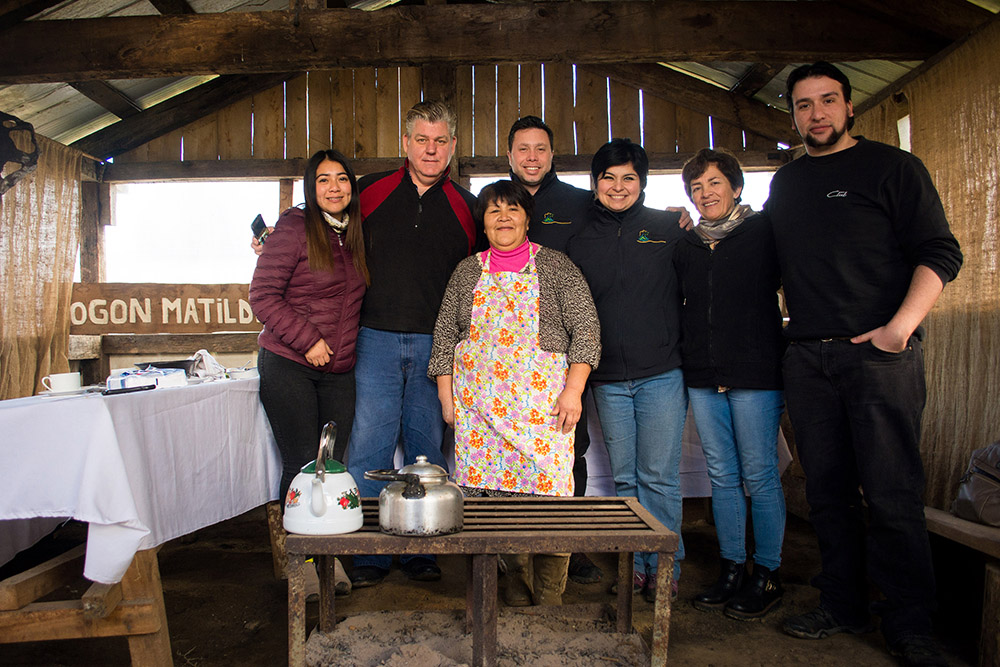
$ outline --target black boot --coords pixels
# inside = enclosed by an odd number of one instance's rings
[[[739,591],[745,576],[745,564],[732,561],[722,558],[720,575],[718,581],[707,590],[695,596],[692,601],[694,607],[701,610],[708,611],[722,608]]]
[[[777,572],[755,563],[752,575],[749,576],[737,595],[733,597],[725,607],[724,614],[729,617],[741,620],[749,620],[763,617],[771,610],[780,604],[784,592]]]

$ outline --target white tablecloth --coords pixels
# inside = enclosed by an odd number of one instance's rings
[[[242,513],[277,497],[281,472],[280,459],[265,415],[258,399],[259,379],[221,381],[114,396],[34,397],[0,402],[0,520],[30,519],[36,517],[70,517],[90,523],[84,575],[95,582],[112,583],[120,580],[135,553]],[[29,530],[2,520],[0,530],[0,565],[37,538]]]

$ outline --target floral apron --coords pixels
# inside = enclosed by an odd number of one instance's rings
[[[533,244],[526,272],[489,272],[489,250],[480,254],[483,271],[475,289],[469,338],[456,345],[454,372],[456,454],[455,482],[464,486],[520,493],[561,496],[573,494],[574,433],[562,434],[557,427],[557,417],[549,414],[565,386],[568,366],[565,354],[544,351],[538,343],[539,285]]]

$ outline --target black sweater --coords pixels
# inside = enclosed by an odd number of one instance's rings
[[[711,249],[693,229],[678,243],[673,259],[681,291],[682,358],[686,386],[700,388],[722,386],[746,389],[781,389],[781,358],[784,348],[777,294],[780,282],[771,227],[766,217],[752,214]]]
[[[829,155],[817,157],[804,156],[779,169],[772,180],[765,212],[772,221],[790,321],[785,333],[792,340],[855,336],[887,324],[905,298],[915,268],[921,264],[933,270],[945,284],[955,277],[962,263],[962,253],[949,227],[937,192],[923,163],[907,152],[859,137],[856,146]]]
[[[383,330],[413,333],[432,334],[437,315],[449,277],[460,261],[482,247],[484,242],[482,222],[473,220],[472,209],[476,200],[468,191],[449,180],[447,172],[430,188],[419,196],[405,164],[400,170],[369,175],[359,179],[367,264],[372,279],[361,310],[361,326]]]
[[[613,213],[596,202],[591,206],[586,226],[569,241],[568,255],[580,268],[587,280],[596,305],[601,326],[602,357],[599,366],[590,374],[593,381],[620,381],[647,377],[669,371],[680,366],[679,294],[672,259],[675,246],[684,233],[678,225],[679,214],[645,208],[641,197],[636,204],[623,213]]]
[[[528,231],[528,236],[531,241],[554,250],[565,253],[569,239],[585,225],[593,194],[589,191],[581,189],[559,180],[553,167],[543,178],[534,196],[533,212]],[[521,182],[511,171],[510,176],[512,181]]]

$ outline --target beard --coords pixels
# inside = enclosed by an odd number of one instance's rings
[[[845,133],[847,130],[846,124],[838,128],[838,127],[832,128],[828,137],[824,140],[819,140],[811,134],[807,132],[803,138],[806,145],[816,148],[835,145]]]

